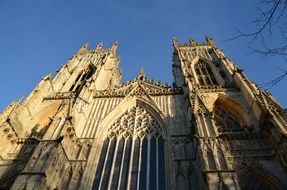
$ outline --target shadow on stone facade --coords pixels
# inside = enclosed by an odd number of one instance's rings
[[[21,173],[27,164],[33,154],[34,151],[37,146],[41,140],[38,137],[38,135],[43,134],[44,131],[37,132],[35,127],[31,133],[31,135],[25,138],[18,138],[15,143],[11,143],[10,147],[8,144],[6,148],[10,150],[6,157],[2,159],[2,166],[7,165],[6,169],[4,169],[4,170],[1,177],[0,178],[0,188],[1,190],[10,189],[13,184],[15,180]]]

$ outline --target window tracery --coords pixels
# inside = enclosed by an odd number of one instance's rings
[[[165,168],[164,143],[163,132],[160,125],[156,119],[148,113],[146,109],[140,106],[136,106],[127,111],[118,119],[112,124],[108,131],[107,136],[103,144],[100,155],[93,186],[93,189],[146,189],[147,187],[150,189],[165,189]]]
[[[205,62],[201,60],[199,60],[198,64],[197,62],[194,69],[198,79],[200,85],[210,86],[214,85],[218,85],[218,83],[210,67],[207,62]]]
[[[69,91],[76,91],[76,92],[80,91],[85,84],[87,79],[91,78],[95,71],[95,68],[91,66],[89,66],[86,70],[79,73],[73,84],[70,88]]]
[[[250,190],[265,190],[269,189],[266,185],[259,180],[252,176],[249,176],[249,177],[243,187],[243,189]]]
[[[277,187],[270,181],[264,178],[259,177],[256,175],[250,174],[242,180],[241,181],[241,188],[245,190],[264,190],[273,189],[277,189]]]
[[[214,119],[217,127],[218,126],[219,128],[219,132],[226,132],[235,131],[239,131],[241,130],[241,126],[239,121],[240,121],[237,116],[227,109],[221,106],[222,105],[217,105],[214,109]]]

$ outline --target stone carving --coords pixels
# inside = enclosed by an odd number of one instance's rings
[[[65,99],[70,99],[74,98],[75,94],[75,92],[57,92],[59,93],[55,93],[51,95],[44,98],[44,100],[50,100]]]
[[[128,95],[131,91],[133,91],[137,84],[141,84],[141,86],[148,94],[153,96],[168,95],[173,95],[182,94],[182,89],[180,88],[172,88],[168,87],[164,84],[151,80],[138,80],[140,79],[130,82],[129,81],[125,84],[121,85],[120,87],[116,87],[113,89],[106,90],[100,91],[95,91],[94,97],[96,98],[111,97],[124,97]],[[140,91],[143,90],[138,88],[133,93],[139,95],[144,93]]]
[[[207,36],[206,42],[200,43],[191,38],[188,43],[182,44],[174,38],[173,68],[174,82],[172,87],[159,81],[148,78],[142,69],[133,80],[121,83],[122,72],[119,67],[119,57],[116,52],[118,45],[117,41],[109,49],[100,44],[93,50],[86,44],[57,72],[56,76],[47,75],[25,100],[12,103],[0,115],[0,189],[92,189],[95,182],[102,181],[100,187],[112,188],[116,183],[126,185],[130,189],[138,189],[146,185],[145,189],[157,189],[153,184],[158,185],[158,189],[237,189],[244,188],[244,174],[253,174],[259,176],[270,184],[279,184],[276,189],[287,189],[287,144],[286,140],[287,128],[287,120],[286,111],[275,100],[270,93],[262,90],[245,76],[243,72],[218,48],[213,40]],[[155,179],[156,183],[150,182]]]
[[[113,123],[108,133],[110,137],[113,136],[124,135],[125,137],[128,136],[133,136],[133,135],[141,137],[148,136],[156,136],[154,137],[162,136],[162,130],[158,122],[147,112],[145,108],[137,106],[136,106],[127,111],[127,112]]]

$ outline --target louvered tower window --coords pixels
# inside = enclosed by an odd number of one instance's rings
[[[195,68],[194,68],[200,85],[210,86],[213,85],[218,85],[218,84],[209,65],[205,62],[200,60],[197,64],[196,62]]]
[[[166,189],[165,184],[165,167],[164,144],[164,140],[162,130],[160,125],[155,118],[150,115],[147,110],[142,107],[137,106],[132,108],[129,110],[113,123],[108,132],[108,135],[103,143],[97,168],[93,185],[93,190],[102,189],[102,190],[109,189],[158,189],[162,190]]]
[[[73,84],[70,88],[69,91],[73,91],[77,92],[81,90],[84,85],[85,85],[86,81],[87,80],[94,74],[95,70],[96,69],[92,66],[90,66],[84,71],[79,73]]]

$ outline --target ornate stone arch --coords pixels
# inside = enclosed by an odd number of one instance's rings
[[[111,126],[114,121],[122,115],[129,109],[136,106],[140,106],[145,108],[159,123],[162,129],[163,133],[163,138],[165,139],[167,138],[169,133],[169,129],[165,123],[163,119],[165,117],[164,115],[159,108],[146,100],[142,98],[136,97],[132,98],[132,99],[125,101],[121,103],[110,113],[101,121],[98,131],[95,137],[96,140],[98,138],[96,137],[101,137],[106,135],[109,129],[105,126]]]
[[[196,81],[198,84],[202,84],[206,82],[201,83],[198,76],[199,74],[196,68],[198,66],[196,65],[201,63],[201,64],[205,65],[206,71],[206,76],[212,77],[210,79],[210,85],[222,85],[224,84],[224,80],[222,78],[219,74],[216,67],[214,65],[212,61],[203,57],[199,56],[196,56],[194,60],[192,61],[191,66],[191,71],[194,76],[196,76]],[[202,73],[200,70],[199,72],[202,74]],[[207,70],[210,69],[210,71]]]
[[[240,187],[243,189],[247,188],[251,186],[255,189],[266,189],[279,190],[284,189],[282,185],[278,179],[272,174],[264,169],[262,167],[259,163],[255,162],[252,162],[248,164],[248,166],[238,171],[240,173],[238,174],[237,174]]]
[[[239,118],[241,119],[242,123],[243,124],[249,126],[253,125],[251,118],[246,114],[249,111],[242,106],[235,100],[228,96],[222,94],[218,94],[216,98],[213,98],[209,100],[207,100],[206,104],[208,109],[214,113],[216,106],[221,106],[225,108],[230,111]]]
[[[163,120],[163,114],[156,106],[146,100],[141,98],[134,97],[125,101],[125,100],[102,121],[98,129],[95,139],[93,149],[91,152],[90,160],[92,156],[94,161],[87,161],[90,162],[94,162],[91,167],[95,173],[90,179],[94,188],[124,188],[129,187],[131,190],[140,185],[146,184],[152,189],[154,184],[165,189],[166,181],[165,172],[168,160],[166,154],[168,147],[167,139],[168,135],[168,130]],[[149,175],[145,173],[149,171]]]

